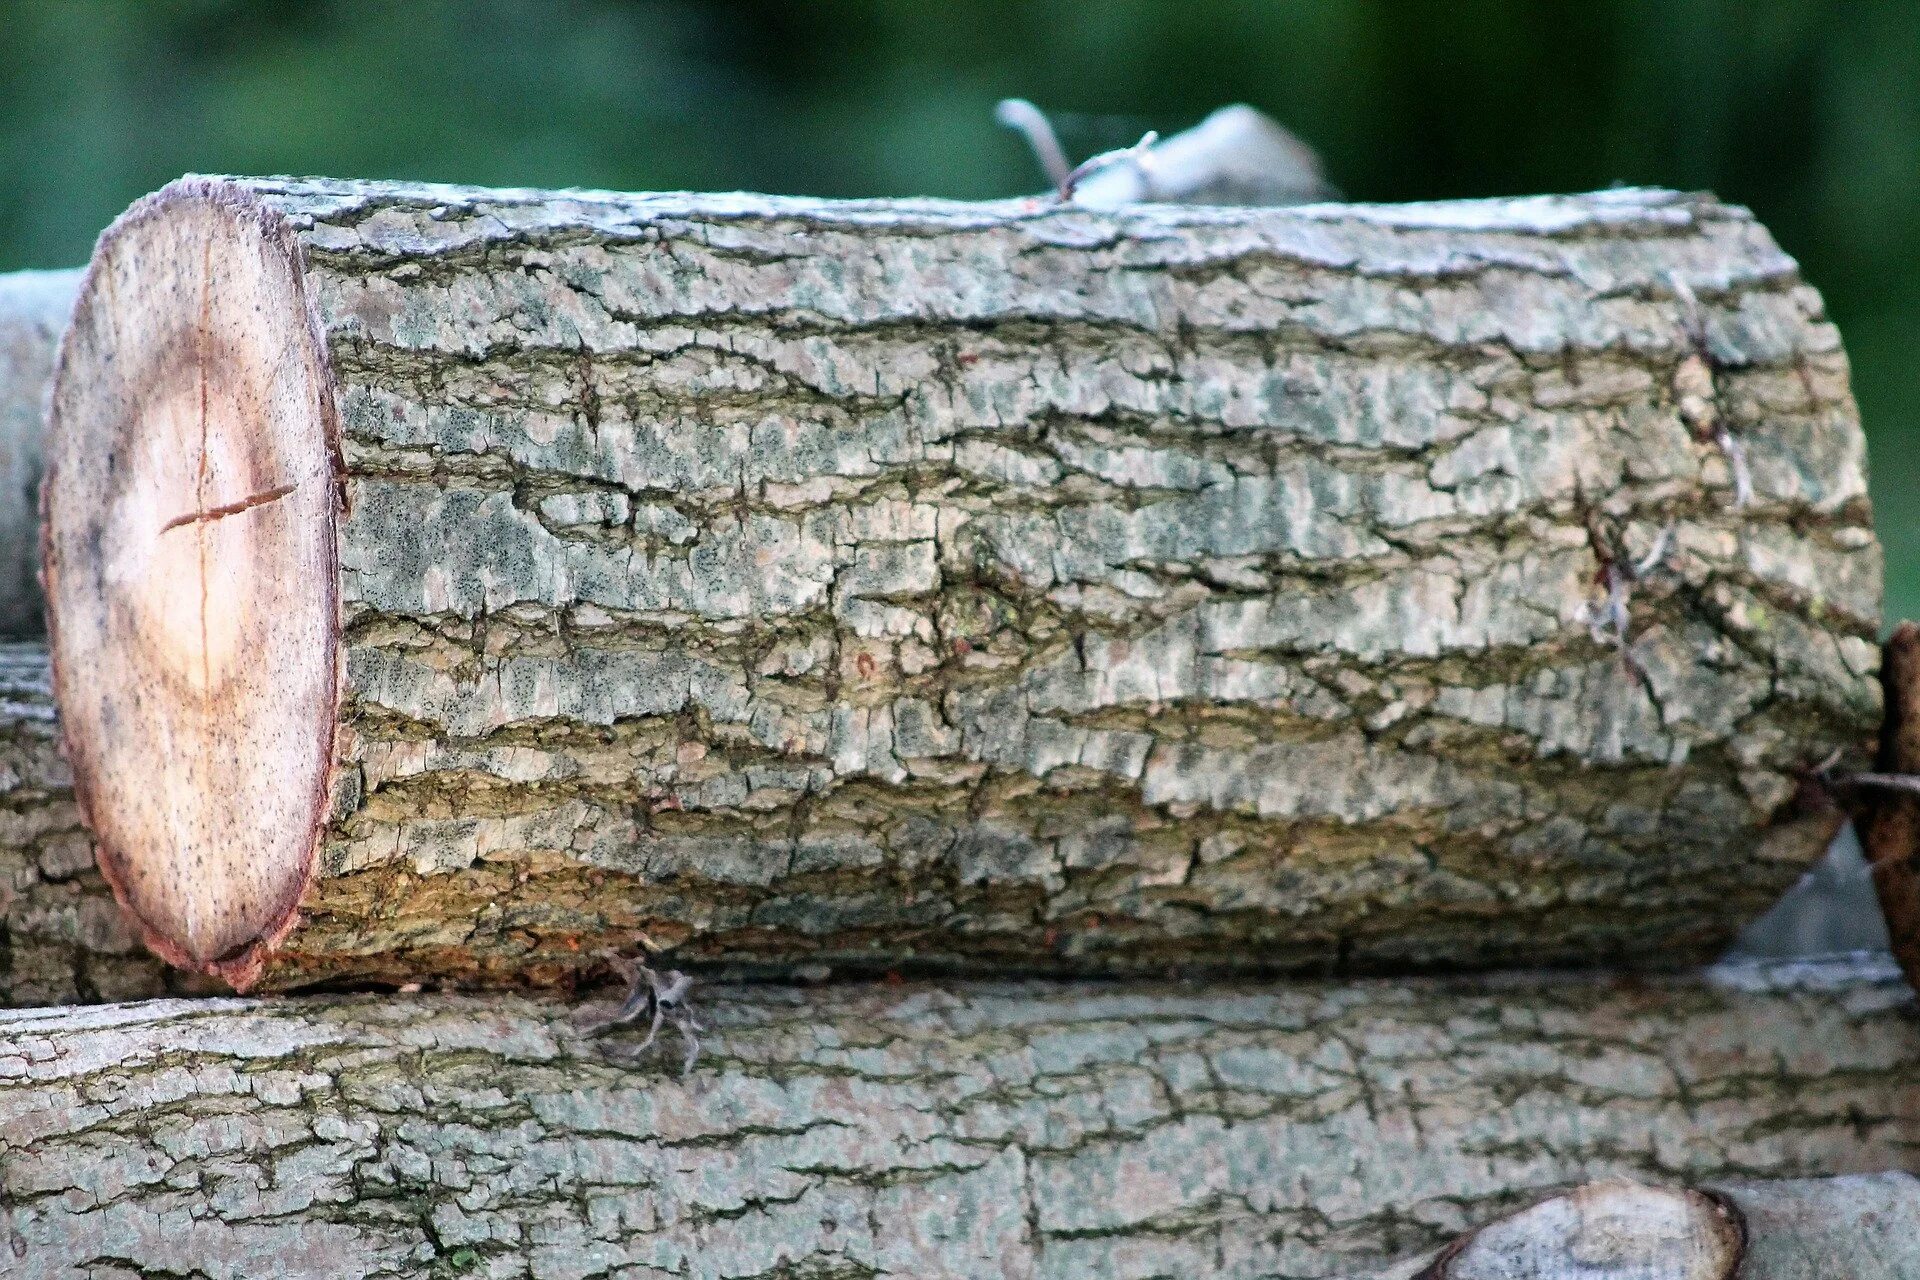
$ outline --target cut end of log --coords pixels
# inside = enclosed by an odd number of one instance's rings
[[[1625,1179],[1587,1184],[1483,1227],[1442,1252],[1415,1280],[1523,1280],[1551,1276],[1583,1276],[1646,1280],[1732,1280],[1739,1272],[1746,1236],[1736,1210],[1719,1196],[1693,1189],[1652,1187]]]
[[[289,929],[314,866],[326,803],[339,691],[336,514],[337,420],[325,347],[305,293],[296,239],[282,217],[237,189],[205,179],[182,179],[133,207],[101,237],[60,356],[49,417],[42,535],[54,680],[77,796],[96,838],[103,872],[155,951],[171,963],[247,985],[264,951]]]

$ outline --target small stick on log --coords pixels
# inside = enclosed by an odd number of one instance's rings
[[[53,1277],[121,1270],[209,1277],[476,1274],[858,1275],[875,1277],[1348,1275],[1436,1249],[1469,1228],[1576,1182],[1621,1177],[1699,1186],[1728,1176],[1791,1179],[1908,1167],[1920,1151],[1920,1020],[1899,973],[1884,965],[1776,967],[1638,981],[1601,974],[1189,988],[1163,984],[839,985],[809,990],[724,985],[705,990],[706,1049],[687,1078],[671,1045],[631,1055],[645,1028],[588,1037],[565,1004],[514,997],[378,996],[186,1001],[0,1013],[0,1265]],[[1839,1195],[1776,1239],[1822,1242],[1854,1220]],[[1742,1280],[1801,1280],[1804,1273],[1752,1270],[1774,1231],[1754,1201],[1739,1201],[1754,1241]],[[1898,1208],[1862,1193],[1894,1228],[1912,1219],[1909,1190]]]
[[[650,935],[672,965],[1113,973],[1340,970],[1610,961],[1674,965],[1711,955],[1824,851],[1840,818],[1800,784],[1815,761],[1863,767],[1878,723],[1879,570],[1843,353],[1816,294],[1747,213],[1659,191],[1399,207],[1128,209],[519,192],[365,183],[188,179],[141,203],[102,238],[63,351],[51,426],[45,552],[61,722],[105,872],[162,956],[236,982],[563,982],[600,949]],[[1689,429],[1675,376],[1708,342],[1716,414],[1744,440],[1755,500],[1737,505],[1718,448]],[[1612,649],[1581,620],[1604,561],[1649,562]]]
[[[0,273],[0,640],[19,640],[43,634],[44,616],[39,580],[38,519],[45,409],[58,341],[65,328],[83,274],[78,270]]]

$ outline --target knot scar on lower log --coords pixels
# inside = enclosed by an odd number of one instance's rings
[[[177,528],[197,523],[209,522],[241,513],[286,497],[296,490],[297,484],[290,483],[267,490],[233,502],[178,516],[167,522],[159,531],[163,534]]]

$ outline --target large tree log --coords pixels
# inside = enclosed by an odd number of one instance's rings
[[[0,1006],[135,998],[162,993],[167,987],[166,969],[143,949],[102,881],[72,796],[70,773],[59,753],[44,647],[37,644],[0,644]]]
[[[372,184],[188,179],[139,204],[103,238],[77,310],[51,420],[47,566],[62,721],[105,870],[163,955],[246,983],[306,909],[269,979],[542,977],[637,931],[698,960],[1155,972],[1173,964],[1282,970],[1624,959],[1672,963],[1710,953],[1820,854],[1838,819],[1798,802],[1800,775],[1830,757],[1863,764],[1876,725],[1879,571],[1843,354],[1816,294],[1744,211],[1661,192],[1424,206],[1222,212],[523,193]]]
[[[1621,1176],[1680,1183],[1873,1172],[1911,1166],[1920,1150],[1920,1031],[1910,990],[1887,966],[1780,968],[1626,982],[1605,975],[1219,987],[1000,984],[957,987],[695,988],[708,1031],[697,1067],[683,1080],[674,1044],[638,1057],[619,1034],[584,1039],[564,1006],[517,997],[343,997],[178,1001],[0,1014],[0,1244],[28,1275],[79,1276],[91,1266],[210,1277],[420,1274],[523,1276],[1322,1276],[1360,1271],[1426,1249],[1569,1182]]]
[[[0,273],[0,641],[40,635],[44,625],[39,579],[38,518],[45,408],[58,340],[66,325],[81,278],[78,270]]]

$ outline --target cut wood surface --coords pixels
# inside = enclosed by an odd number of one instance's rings
[[[1720,1185],[1701,1188],[1650,1186],[1621,1180],[1585,1185],[1475,1231],[1433,1260],[1397,1269],[1382,1280],[1907,1280],[1920,1275],[1920,1179],[1902,1171],[1877,1175]]]
[[[0,272],[0,641],[40,635],[44,627],[39,577],[38,536],[39,500],[45,407],[54,366],[55,352],[81,280],[80,271]]]
[[[1569,1184],[1616,1176],[1677,1185],[1882,1172],[1920,1159],[1920,1028],[1910,990],[1885,965],[1793,966],[1638,980],[1600,974],[1190,987],[1162,984],[695,986],[703,1054],[685,1079],[674,1042],[635,1058],[631,1035],[585,1038],[573,1028],[599,1008],[512,996],[350,996],[182,1001],[0,1013],[0,1251],[20,1275],[63,1277],[131,1272],[207,1277],[442,1275],[528,1276],[1315,1277],[1365,1272],[1423,1252]]]
[[[102,239],[64,352],[51,427],[47,565],[62,721],[105,871],[163,955],[234,980],[544,980],[641,933],[685,962],[1157,973],[1174,966],[1298,970],[1619,960],[1675,964],[1711,953],[1820,855],[1838,820],[1800,780],[1823,761],[1863,766],[1878,723],[1879,568],[1843,351],[1813,289],[1745,211],[1662,191],[1417,206],[1084,211],[1036,201],[990,205],[516,192],[356,183],[190,179],[140,203]]]

